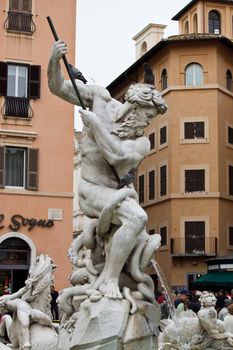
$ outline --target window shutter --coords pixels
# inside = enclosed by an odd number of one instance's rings
[[[27,158],[27,184],[26,188],[30,190],[38,190],[38,149],[28,149]]]
[[[21,4],[22,8],[23,13],[24,12],[31,13],[31,0],[22,0],[22,6]]]
[[[4,188],[4,181],[5,159],[5,148],[6,147],[2,146],[0,148],[0,188]]]
[[[40,89],[41,71],[41,66],[37,65],[31,65],[29,71],[29,98],[32,99],[39,99],[40,97]]]
[[[8,70],[7,63],[3,62],[0,62],[0,96],[6,96],[7,94],[7,78]]]
[[[21,1],[19,0],[10,0],[9,5],[9,10],[12,11],[20,11],[20,9]]]

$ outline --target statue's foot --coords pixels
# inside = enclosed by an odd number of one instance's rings
[[[121,293],[120,292],[119,287],[117,281],[111,280],[110,280],[101,285],[99,289],[101,293],[102,293],[104,297],[111,299],[123,299],[123,297]]]

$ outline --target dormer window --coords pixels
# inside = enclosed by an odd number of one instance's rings
[[[209,23],[209,33],[214,34],[221,34],[220,17],[219,11],[213,10],[209,12],[209,17],[208,15]]]

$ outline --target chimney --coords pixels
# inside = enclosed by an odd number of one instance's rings
[[[164,31],[167,26],[166,25],[150,23],[143,29],[137,34],[133,37],[133,40],[135,40],[136,57],[136,61],[138,59],[148,51],[160,41],[164,36]]]

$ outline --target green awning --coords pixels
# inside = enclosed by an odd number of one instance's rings
[[[193,286],[197,287],[224,287],[224,286],[233,288],[233,271],[220,271],[218,272],[210,272],[202,276],[193,282],[192,283]]]

